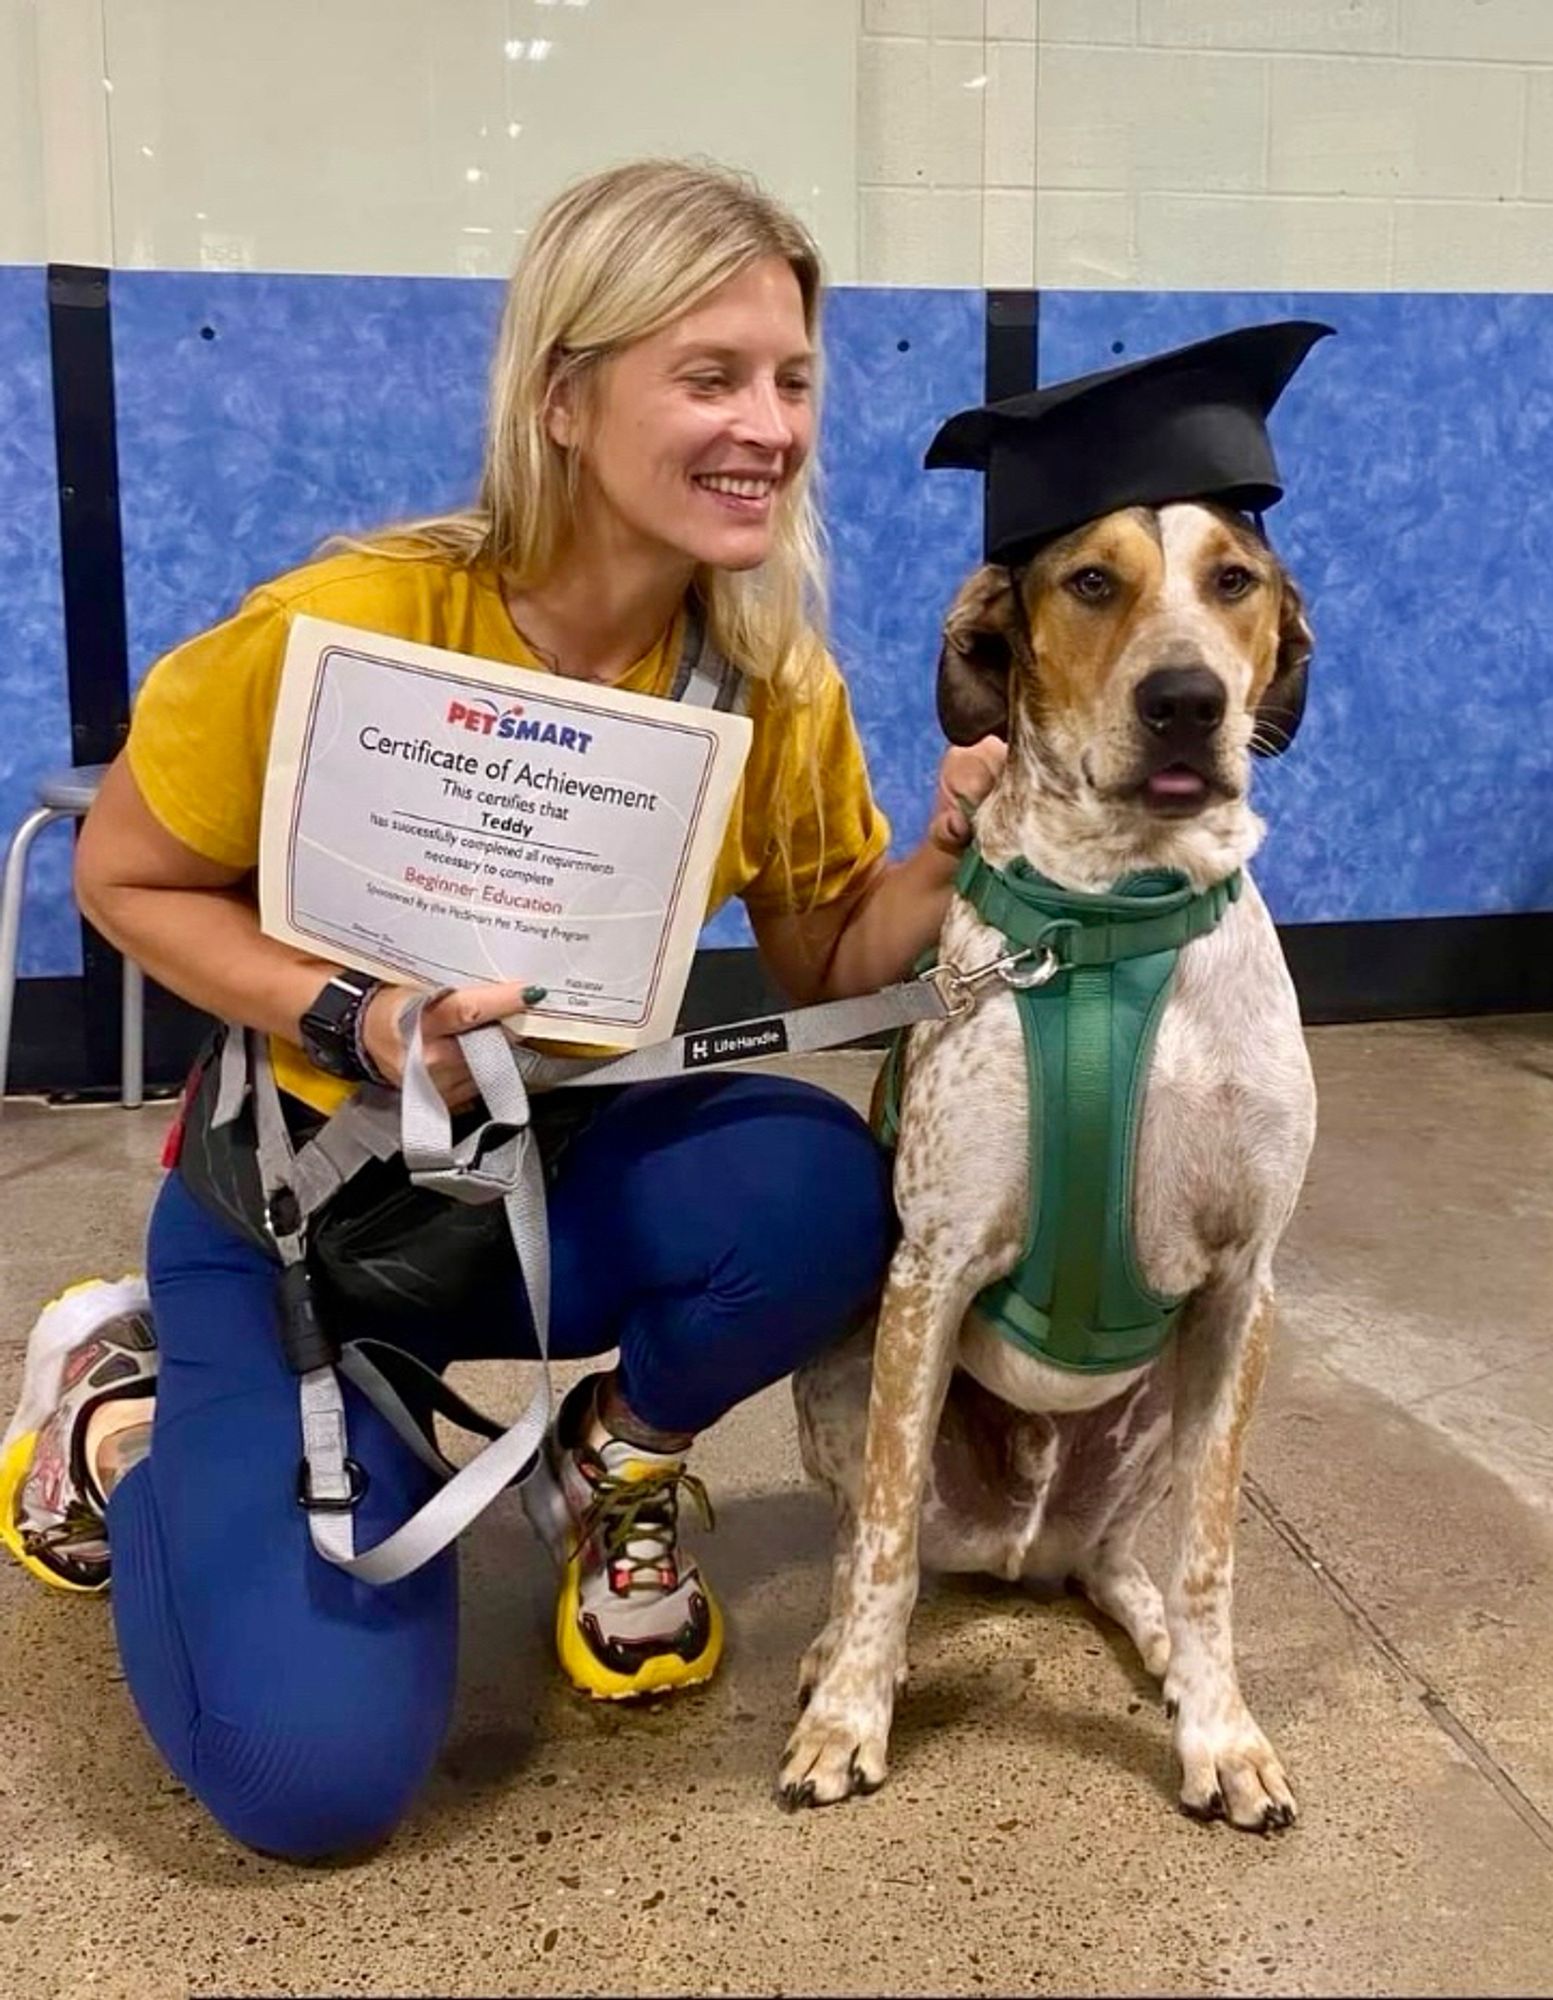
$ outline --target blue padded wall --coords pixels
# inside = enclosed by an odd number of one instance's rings
[[[230,612],[250,586],[303,560],[331,533],[459,504],[471,497],[478,472],[487,369],[503,288],[493,281],[121,271],[113,279],[114,348],[132,685],[163,650]]]
[[[1294,754],[1258,771],[1258,797],[1272,827],[1257,869],[1278,915],[1288,922],[1553,908],[1553,586],[1547,561],[1553,497],[1553,297],[1061,293],[1041,297],[1040,365],[1047,381],[1256,320],[1297,313],[1331,320],[1341,337],[1318,347],[1274,419],[1292,495],[1268,521],[1310,599],[1319,642],[1310,711]],[[473,490],[500,284],[475,281],[120,272],[113,279],[115,368],[132,681],[171,643],[228,612],[252,583],[304,559],[327,533],[457,503]],[[937,620],[977,551],[981,496],[974,475],[921,472],[921,453],[940,417],[982,393],[983,294],[846,287],[831,295],[827,331],[829,383],[821,462],[833,565],[832,640],[849,678],[879,792],[903,845],[919,833],[941,745],[931,709]],[[1,269],[0,573],[8,588],[12,656],[0,687],[0,808],[15,821],[38,768],[69,759],[43,272]],[[23,944],[27,971],[61,972],[76,966],[66,838],[42,842]],[[744,941],[743,915],[727,911],[708,932],[713,943]]]
[[[34,806],[36,782],[45,770],[71,763],[60,571],[57,476],[52,409],[46,275],[39,267],[3,266],[0,270],[0,594],[5,606],[4,655],[0,670],[0,839]],[[68,828],[46,829],[34,846],[21,939],[20,969],[23,975],[79,969],[79,930],[69,886],[72,843]]]
[[[1291,754],[1259,768],[1256,796],[1270,829],[1255,871],[1279,920],[1291,922],[1451,915],[1553,909],[1553,323],[1553,296],[1058,293],[1041,295],[1039,358],[1043,383],[1107,366],[1235,326],[1287,316],[1324,320],[1339,332],[1314,350],[1274,414],[1273,429],[1288,496],[1266,520],[1305,593],[1318,639],[1306,722]]]

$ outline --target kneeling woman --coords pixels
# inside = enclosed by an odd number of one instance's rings
[[[749,683],[754,745],[715,873],[711,905],[741,896],[771,974],[797,1000],[863,993],[902,975],[938,932],[964,827],[952,799],[990,788],[997,752],[951,752],[927,840],[892,864],[841,679],[807,617],[820,583],[807,474],[814,429],[820,277],[816,250],[797,221],[738,177],[667,162],[600,174],[559,197],[535,229],[505,305],[479,504],[469,512],[386,531],[256,589],[230,618],[157,663],[79,845],[78,894],[88,917],[157,980],[213,1014],[267,1032],[292,1123],[305,1130],[367,1076],[399,1082],[404,989],[349,976],[330,1025],[303,1025],[338,968],[261,936],[253,892],[262,779],[289,621],[303,612],[533,670],[667,695],[691,611]],[[88,1589],[111,1581],[123,1670],[145,1725],[173,1770],[239,1840],[309,1858],[369,1844],[395,1824],[429,1770],[448,1725],[455,1681],[456,1567],[451,1552],[382,1591],[356,1583],[315,1555],[294,1492],[298,1406],[276,1332],[278,1263],[171,1172],[154,1207],[147,1254],[155,1333],[126,1320],[97,1330],[68,1360],[59,1403],[8,1459],[6,1539],[48,1578]],[[557,1355],[619,1355],[565,1400],[550,1449],[578,1530],[557,1617],[562,1667],[587,1692],[619,1696],[705,1681],[722,1646],[716,1602],[677,1533],[686,1452],[698,1432],[843,1332],[880,1285],[891,1235],[888,1178],[865,1127],[833,1096],[772,1076],[734,1075],[599,1093],[590,1118],[549,1161]],[[430,1362],[533,1350],[516,1266],[475,1312],[449,1299],[394,1332]],[[369,1474],[357,1539],[375,1542],[427,1498],[430,1477],[399,1437],[347,1386],[352,1449]],[[432,1077],[451,1106],[472,1098],[456,1034],[522,1011],[521,985],[462,988],[429,1004],[422,1020]]]

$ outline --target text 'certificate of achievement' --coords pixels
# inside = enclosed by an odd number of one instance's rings
[[[288,943],[382,977],[439,987],[509,979],[549,989],[521,1020],[525,1033],[629,1049],[671,1034],[705,911],[709,881],[753,732],[747,717],[578,682],[299,615],[290,633],[266,777],[259,878],[262,928]]]

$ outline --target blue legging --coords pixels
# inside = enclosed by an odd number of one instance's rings
[[[448,1728],[456,1674],[457,1574],[451,1550],[396,1586],[374,1588],[354,1581],[313,1553],[294,1489],[298,1455],[297,1390],[278,1345],[275,1263],[206,1214],[174,1173],[163,1186],[151,1220],[147,1265],[162,1362],[151,1454],[115,1490],[109,1509],[115,1620],[126,1679],[147,1729],[174,1772],[237,1839],[298,1860],[348,1852],[377,1840],[396,1824],[428,1773]],[[738,1076],[637,1087],[613,1101],[565,1152],[549,1202],[554,1276],[553,1353],[568,1358],[619,1349],[622,1391],[643,1420],[668,1430],[695,1432],[838,1337],[881,1284],[892,1229],[887,1170],[864,1126],[838,1099],[786,1079]],[[348,1384],[350,1444],[371,1482],[356,1519],[358,1544],[371,1545],[429,1496],[431,1475]],[[429,1324],[416,1331],[419,1352],[441,1363],[476,1355],[533,1353],[521,1297],[503,1297],[480,1324]]]

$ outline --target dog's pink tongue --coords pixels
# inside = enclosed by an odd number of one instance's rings
[[[1199,795],[1205,787],[1205,781],[1199,774],[1183,767],[1170,767],[1152,775],[1148,781],[1148,789],[1159,796],[1188,797]]]

